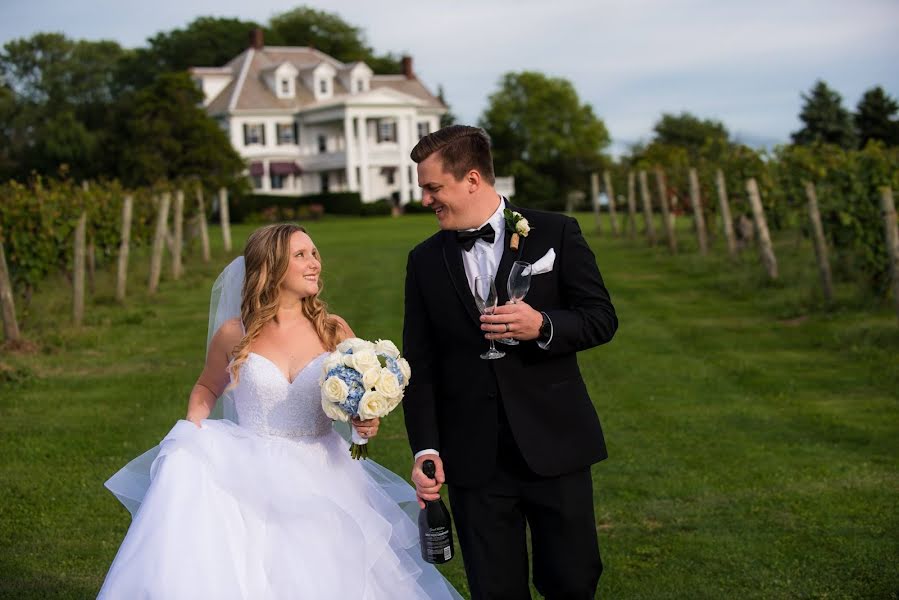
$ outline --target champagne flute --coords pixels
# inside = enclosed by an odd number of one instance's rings
[[[497,294],[493,276],[479,276],[475,278],[475,298],[476,304],[481,314],[486,315],[490,315],[494,313],[497,305]],[[480,355],[480,359],[490,360],[504,357],[505,353],[497,350],[493,341],[491,338],[489,350],[485,353]]]
[[[512,266],[507,282],[507,290],[509,299],[513,304],[522,301],[528,292],[532,273],[532,267],[530,263],[523,261],[515,261]],[[519,340],[512,338],[501,338],[499,342],[509,345],[519,345]]]

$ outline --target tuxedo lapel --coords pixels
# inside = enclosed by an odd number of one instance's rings
[[[512,232],[507,229],[504,222],[503,231],[504,233],[503,252],[500,263],[497,269],[495,280],[495,284],[497,288],[498,302],[499,305],[505,304],[509,300],[507,286],[508,279],[512,266],[515,261],[520,260],[524,249],[525,237],[519,236],[519,245],[518,250],[512,250],[510,247]],[[505,200],[505,208],[516,212],[518,209]]]
[[[508,277],[511,271],[512,265],[518,258],[519,252],[512,250],[509,246],[511,239],[511,233],[505,230],[504,248],[501,260],[496,272],[495,283],[497,289],[498,301],[499,306],[506,303],[509,300],[507,286]],[[518,249],[521,250],[521,245]]]
[[[480,314],[476,306],[474,297],[469,286],[464,267],[461,248],[454,238],[454,233],[450,231],[445,231],[443,237],[443,258],[452,282],[462,304],[475,323],[480,325]]]

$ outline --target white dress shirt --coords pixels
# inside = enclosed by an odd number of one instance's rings
[[[505,204],[502,198],[498,197],[498,207],[488,220],[469,231],[476,231],[488,223],[492,226],[494,233],[494,239],[492,243],[480,238],[476,240],[474,246],[468,251],[462,250],[463,263],[468,283],[473,295],[475,294],[475,278],[479,276],[486,276],[495,277],[504,250],[505,230],[505,220],[503,214]],[[499,288],[500,282],[495,282]]]

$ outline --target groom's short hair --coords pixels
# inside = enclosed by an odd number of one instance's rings
[[[440,153],[444,170],[452,175],[456,180],[460,180],[471,170],[477,170],[483,179],[491,185],[495,183],[494,169],[489,137],[484,129],[465,125],[453,125],[441,129],[420,139],[409,155],[415,163],[420,163],[436,152]]]

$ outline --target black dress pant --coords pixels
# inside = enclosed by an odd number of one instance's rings
[[[456,525],[466,573],[473,600],[520,600],[530,598],[526,527],[530,528],[533,554],[534,586],[548,600],[593,599],[602,569],[595,525],[591,473],[586,469],[556,477],[542,477],[532,472],[522,457],[509,428],[502,407],[499,413],[499,443],[496,472],[488,484],[475,489],[449,485],[451,508]]]

